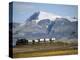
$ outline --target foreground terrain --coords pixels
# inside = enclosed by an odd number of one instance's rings
[[[33,45],[34,44],[24,45],[19,45],[15,47],[17,48],[13,48],[13,57],[16,58],[21,58],[25,57],[23,58],[28,57],[34,57],[47,56],[61,55],[67,55],[78,54],[78,50],[77,45],[72,43],[72,44],[63,43],[59,42],[55,43],[54,44],[52,43],[46,43],[42,44],[44,43],[37,44],[37,43]]]

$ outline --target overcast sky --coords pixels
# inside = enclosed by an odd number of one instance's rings
[[[78,14],[77,10],[78,12],[78,7],[74,5],[63,5],[49,4],[36,3],[22,2],[13,2],[13,22],[20,22],[21,23],[28,19],[34,12],[39,11],[44,11],[52,13],[57,15],[64,16],[72,16],[70,17],[76,16],[76,18]]]

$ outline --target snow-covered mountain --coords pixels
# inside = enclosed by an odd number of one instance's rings
[[[35,20],[36,22],[37,23],[42,20],[45,19],[51,19],[49,20],[53,21],[57,18],[66,18],[70,21],[76,21],[78,19],[75,17],[63,16],[58,16],[60,15],[53,14],[49,12],[39,11],[35,12],[25,21],[30,21]]]
[[[76,29],[77,25],[77,22],[76,24],[77,20],[76,18],[69,17],[65,17],[61,16],[46,12],[42,11],[38,11],[38,12],[33,13],[26,21],[18,26],[13,30],[13,34],[16,38],[17,37],[29,38],[27,39],[32,38],[32,39],[39,38],[44,38],[48,37],[49,38],[54,37],[58,38],[65,37],[70,37],[72,32],[73,32],[77,33],[74,31],[77,31],[77,27]],[[75,24],[76,26],[74,26]]]
[[[28,40],[33,39],[48,38],[54,38],[54,36],[57,40],[61,40],[59,39],[64,40],[70,40],[71,38],[71,42],[73,40],[77,40],[78,36],[78,23],[77,18],[74,17],[74,18],[66,16],[62,17],[64,16],[59,16],[54,14],[42,11],[37,11],[39,12],[34,12],[25,22],[20,24],[21,23],[17,24],[19,23],[13,23],[15,22],[11,23],[10,24],[10,32],[12,30],[11,25],[13,24],[13,46],[17,45],[16,44],[17,39],[21,38],[30,39]]]
[[[34,13],[33,14],[33,15],[28,18],[29,21],[36,20],[36,24],[37,23],[42,20],[45,19],[51,19],[49,20],[53,21],[57,18],[61,18],[62,17],[51,13],[48,13],[43,11],[39,11]]]
[[[56,19],[52,24],[51,23],[52,27],[50,25],[48,29],[50,31],[48,31],[50,35],[50,36],[54,37],[55,36],[57,38],[67,37],[68,38],[73,37],[71,36],[75,34],[71,34],[74,32],[76,35],[77,33],[77,21],[71,22],[67,19],[63,18],[58,18],[60,19]],[[77,36],[73,36],[75,37]]]

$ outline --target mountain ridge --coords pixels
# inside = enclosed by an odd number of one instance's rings
[[[72,29],[78,27],[77,26],[76,24],[78,23],[75,23],[76,22],[78,21],[73,21],[74,23],[73,25],[72,25],[72,21],[70,21],[68,17],[68,19],[65,17],[60,16],[46,12],[41,11],[37,11],[39,12],[36,12],[29,17],[26,21],[27,22],[25,22],[21,24],[16,28],[15,27],[13,35],[16,31],[17,32],[19,33],[17,35],[21,36],[25,36],[23,35],[30,37],[34,37],[34,35],[37,39],[38,35],[37,37],[38,34],[40,37],[41,34],[46,35],[43,37],[47,38],[45,37],[55,37],[56,35],[56,39],[58,37],[59,38],[60,37],[69,36],[70,33],[71,32],[75,30],[76,29]],[[68,30],[69,28],[70,30],[70,32],[67,32]],[[74,25],[76,25],[75,27],[73,26]],[[61,35],[63,36],[60,36]]]

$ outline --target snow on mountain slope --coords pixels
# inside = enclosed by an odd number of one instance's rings
[[[37,24],[40,20],[47,19],[51,19],[49,20],[53,21],[57,18],[61,18],[61,16],[55,15],[51,13],[43,12],[45,11],[40,11],[40,13],[38,17],[38,21],[37,19],[36,22]]]
[[[35,23],[37,23],[42,20],[44,19],[48,19],[52,21],[53,21],[57,18],[65,18],[72,22],[72,21],[76,21],[78,19],[75,17],[64,16],[60,16],[49,12],[40,11],[36,11],[38,12],[34,12],[26,21],[28,20],[29,21],[35,21]]]
[[[39,12],[36,12],[29,17],[26,21],[27,22],[25,22],[21,24],[16,28],[13,30],[15,35],[16,32],[18,35],[22,35],[20,34],[28,36],[29,35],[33,34],[33,36],[36,36],[37,33],[37,35],[41,33],[42,34],[48,34],[46,33],[50,34],[48,33],[52,34],[49,36],[54,36],[54,32],[53,34],[54,31],[56,36],[63,34],[62,35],[62,37],[64,33],[67,34],[69,33],[65,33],[68,31],[69,28],[71,33],[71,31],[73,31],[74,26],[72,26],[72,19],[74,21],[78,20],[77,19],[69,17],[66,17],[60,16],[50,13],[42,11],[37,11]]]
[[[64,37],[68,38],[74,36],[75,39],[77,35],[77,23],[76,22],[78,21],[72,22],[67,19],[63,18],[59,19],[61,18],[57,19],[53,22],[55,23],[51,23],[53,24],[52,28],[51,26],[48,27],[51,27],[49,32],[50,36],[54,36],[53,35],[57,38],[60,38]]]
[[[75,17],[64,16],[64,18],[65,18],[72,22],[75,21],[79,20],[76,18],[78,17],[73,16]]]
[[[78,23],[77,18],[74,17],[74,18],[66,16],[62,17],[64,16],[59,16],[54,14],[42,11],[37,11],[39,12],[36,12],[29,17],[26,21],[18,25],[16,24],[14,24],[13,29],[13,44],[14,46],[17,40],[17,38],[24,38],[29,40],[30,39],[34,39],[49,38],[54,38],[55,37],[57,39],[61,39],[61,41],[63,37],[64,42],[66,39],[67,41],[69,37],[69,39],[76,38],[77,38],[78,34],[78,24],[77,26]]]
[[[45,19],[51,19],[49,20],[53,21],[57,18],[61,18],[62,17],[51,13],[42,11],[37,11],[39,12],[36,12],[27,19],[29,21],[35,20],[36,22],[37,23],[42,20]]]

